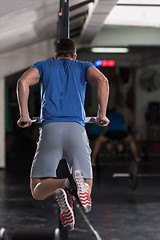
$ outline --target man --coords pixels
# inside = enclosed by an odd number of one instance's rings
[[[123,115],[115,111],[112,111],[107,114],[107,116],[111,122],[106,129],[107,130],[96,139],[95,146],[93,150],[92,157],[92,162],[95,162],[96,160],[97,155],[99,152],[101,144],[107,142],[117,140],[121,140],[129,144],[135,161],[137,162],[141,161],[140,160],[136,144],[134,140],[132,135],[128,133],[124,125],[124,120]]]
[[[129,167],[129,174],[130,176],[129,181],[130,185],[133,190],[136,188],[137,184],[137,168],[138,164],[140,161],[140,159],[136,144],[132,135],[128,133],[125,126],[125,122],[124,118],[122,114],[112,109],[107,115],[107,116],[110,120],[111,123],[109,124],[103,134],[102,134],[96,139],[93,150],[92,155],[92,164],[95,165],[98,154],[100,150],[101,145],[108,142],[111,144],[107,146],[112,150],[113,150],[114,146],[114,141],[121,141],[129,144],[134,160],[130,162]],[[118,151],[122,151],[123,146],[119,142],[118,147]]]
[[[22,128],[29,127],[32,123],[29,114],[28,107],[29,87],[34,85],[39,82],[41,86],[41,120],[39,138],[36,151],[31,170],[31,175],[30,186],[33,197],[38,200],[42,200],[54,194],[60,208],[60,216],[63,226],[69,231],[73,230],[75,221],[74,217],[72,195],[76,198],[85,212],[91,211],[91,200],[90,196],[92,187],[92,172],[90,155],[91,153],[85,129],[85,114],[84,105],[86,82],[97,86],[98,103],[97,124],[101,125],[100,121],[103,120],[106,122],[103,126],[108,126],[109,120],[105,117],[108,100],[108,96],[109,92],[108,81],[104,75],[90,63],[76,60],[76,52],[75,43],[70,39],[62,39],[56,44],[55,55],[55,59],[35,63],[30,69],[26,71],[18,81],[17,91],[20,113],[20,118],[17,123]],[[56,170],[59,162],[62,158],[66,159],[69,168],[72,173],[70,177],[66,179],[56,179]],[[21,124],[25,121],[25,125]]]

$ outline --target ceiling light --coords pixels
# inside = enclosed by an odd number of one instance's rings
[[[133,3],[135,2],[132,0],[133,4],[133,5],[130,3],[125,5],[125,1],[124,3],[118,3],[117,6],[114,7],[106,18],[104,22],[104,24],[109,25],[133,26],[148,27],[160,27],[160,4],[158,8],[156,5],[152,4],[152,6],[151,6],[147,4],[146,5],[141,4],[137,5]],[[135,14],[136,12],[136,16],[135,18]]]
[[[153,1],[149,0],[139,0],[141,1],[137,0],[118,0],[117,4],[134,4],[143,5],[141,4],[150,5],[155,5],[160,4],[160,0],[151,0]]]
[[[91,52],[96,53],[127,53],[129,51],[128,48],[124,47],[113,47],[115,48],[111,47],[93,47],[92,49],[91,47]]]

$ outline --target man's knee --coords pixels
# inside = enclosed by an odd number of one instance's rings
[[[133,135],[129,135],[125,138],[125,142],[129,142],[130,143],[134,141],[133,137],[131,136]]]
[[[44,198],[42,198],[42,197],[38,190],[39,185],[41,184],[40,179],[37,179],[31,178],[30,182],[30,186],[32,197],[36,200],[44,200]]]
[[[107,141],[107,138],[104,136],[101,135],[97,138],[96,143],[96,144],[100,144],[103,143]]]

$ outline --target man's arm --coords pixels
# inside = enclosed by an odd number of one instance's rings
[[[34,85],[38,83],[39,81],[39,73],[38,69],[33,67],[24,72],[24,73],[20,78],[18,81],[17,86],[17,94],[19,109],[20,113],[20,117],[17,123],[19,127],[26,128],[24,127],[29,127],[32,123],[30,118],[29,116],[28,105],[29,91],[29,87]],[[21,122],[25,122],[27,123],[23,126],[22,127]]]
[[[105,122],[107,123],[102,126],[107,126],[109,123],[109,121],[107,117],[106,116],[106,112],[108,103],[109,93],[109,87],[108,80],[98,69],[94,67],[90,67],[87,72],[87,75],[86,75],[88,83],[89,83],[96,86],[97,88],[98,105],[97,122],[98,125],[102,125],[98,122],[102,120],[107,121]]]

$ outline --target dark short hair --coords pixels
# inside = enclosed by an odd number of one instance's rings
[[[74,54],[76,53],[76,49],[74,41],[70,39],[62,39],[58,41],[57,41],[55,49],[55,53],[57,56],[58,57],[69,57],[73,58]]]

